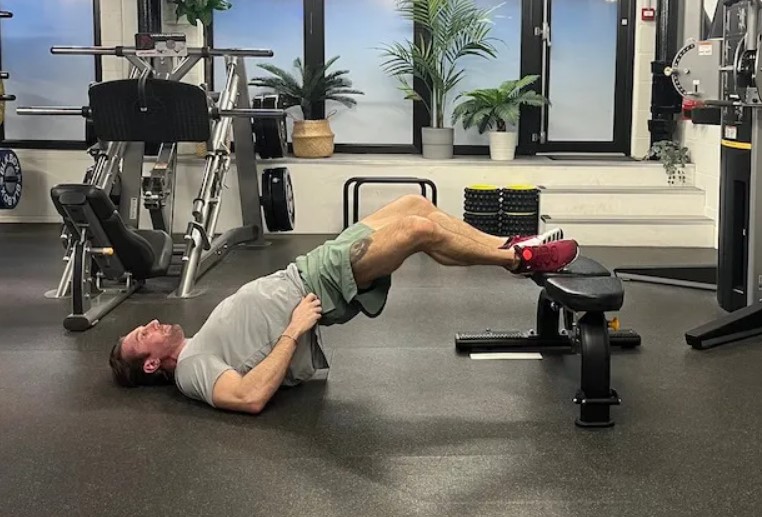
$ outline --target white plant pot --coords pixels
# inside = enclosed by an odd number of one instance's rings
[[[513,131],[505,132],[491,131],[489,134],[491,159],[498,161],[507,161],[514,160],[517,143],[517,132]]]

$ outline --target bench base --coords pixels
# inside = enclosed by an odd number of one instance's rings
[[[534,331],[497,331],[487,330],[483,332],[465,333],[456,333],[455,338],[456,350],[462,354],[479,353],[535,352],[549,354],[565,353],[569,354],[576,353],[574,342],[567,333],[554,336],[540,336]],[[641,345],[641,336],[633,330],[626,329],[617,331],[609,331],[609,346],[625,349],[632,349]]]
[[[550,354],[581,354],[580,386],[573,401],[580,406],[579,416],[575,422],[577,426],[587,428],[612,427],[614,423],[610,416],[611,405],[619,405],[621,401],[617,393],[610,385],[610,347],[630,349],[641,345],[641,337],[633,330],[610,330],[605,311],[619,309],[624,301],[621,285],[603,266],[584,257],[559,274],[536,276],[532,279],[542,288],[537,304],[536,331],[525,332],[488,330],[478,333],[458,333],[455,337],[456,350],[460,353],[532,352]],[[603,303],[613,296],[612,292],[617,295],[616,303]],[[598,291],[602,292],[600,304],[592,294]],[[593,289],[597,284],[600,289]]]

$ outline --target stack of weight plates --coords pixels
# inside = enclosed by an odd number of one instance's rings
[[[533,235],[539,233],[539,189],[531,185],[511,185],[502,189],[502,193],[499,219],[501,235]]]
[[[501,191],[498,187],[490,185],[472,185],[465,188],[464,201],[464,221],[479,230],[494,235],[500,235],[500,215],[502,195]]]

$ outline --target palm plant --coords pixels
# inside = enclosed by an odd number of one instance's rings
[[[169,2],[176,5],[176,15],[178,19],[184,15],[192,25],[196,26],[199,20],[204,26],[208,26],[212,23],[213,13],[214,10],[227,10],[231,8],[231,3],[226,0],[169,0]]]
[[[548,104],[548,100],[537,92],[525,89],[539,79],[539,75],[529,75],[517,80],[510,80],[503,83],[499,88],[485,89],[479,89],[464,93],[459,97],[466,97],[464,101],[457,105],[453,112],[452,121],[454,125],[460,118],[465,129],[476,126],[480,134],[493,128],[500,132],[508,131],[508,126],[516,127],[520,117],[520,109],[521,105],[538,106]]]
[[[488,36],[492,26],[490,16],[496,8],[484,9],[477,7],[473,0],[397,0],[397,10],[404,18],[413,22],[421,29],[417,40],[393,43],[382,47],[383,67],[386,72],[400,81],[400,88],[405,94],[406,99],[424,102],[431,119],[432,128],[444,128],[444,117],[448,95],[464,78],[465,70],[459,66],[460,61],[467,56],[496,57],[495,39]],[[426,98],[416,91],[411,81],[415,78],[421,80],[427,93]]]
[[[268,88],[286,98],[287,104],[300,106],[304,120],[316,120],[320,118],[315,116],[314,107],[317,103],[328,100],[337,102],[349,108],[356,106],[357,101],[349,95],[365,95],[362,91],[352,88],[352,82],[347,76],[348,70],[327,71],[341,56],[334,56],[323,65],[315,67],[306,66],[299,57],[294,61],[293,65],[299,72],[299,79],[289,72],[271,64],[260,64],[259,68],[271,73],[274,76],[253,78],[249,84],[253,86]]]

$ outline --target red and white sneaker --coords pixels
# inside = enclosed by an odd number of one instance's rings
[[[563,230],[559,228],[553,228],[539,235],[521,236],[514,236],[508,239],[501,249],[509,249],[517,244],[521,243],[525,246],[534,246],[551,242],[563,240],[564,236]]]
[[[514,245],[513,249],[515,250],[519,264],[517,268],[511,271],[516,274],[523,275],[527,274],[556,272],[563,269],[577,258],[579,254],[578,242],[571,240],[561,240],[547,243],[542,243],[533,245],[527,241]]]

